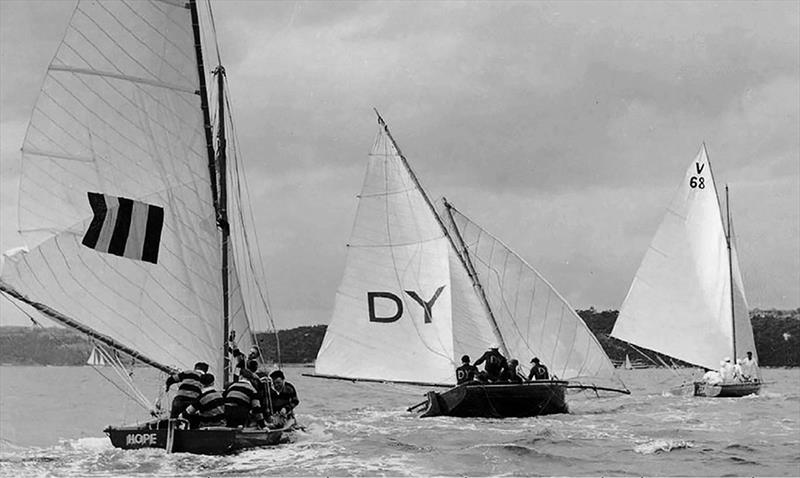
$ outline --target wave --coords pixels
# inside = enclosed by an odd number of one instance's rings
[[[674,439],[655,439],[636,445],[633,449],[634,452],[646,455],[658,453],[669,452],[676,450],[692,448],[695,446],[693,442],[684,440]]]

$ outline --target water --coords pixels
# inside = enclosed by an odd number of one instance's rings
[[[360,384],[302,377],[307,368],[287,367],[288,380],[297,386],[301,401],[297,417],[308,428],[289,444],[222,457],[211,457],[182,454],[167,455],[161,450],[122,451],[113,448],[101,430],[107,425],[134,421],[145,416],[132,402],[123,401],[121,393],[90,367],[0,367],[0,475],[7,476],[265,476],[394,476],[445,475],[449,476],[524,475],[800,476],[800,369],[764,369],[767,386],[760,396],[731,399],[690,398],[661,393],[681,381],[668,370],[620,370],[623,379],[634,394],[596,399],[582,393],[568,397],[572,413],[535,418],[496,420],[492,419],[418,418],[404,409],[422,400],[425,389],[374,384]],[[161,378],[154,370],[137,370],[138,378],[155,386]]]

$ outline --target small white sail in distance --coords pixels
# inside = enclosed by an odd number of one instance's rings
[[[622,306],[611,335],[621,340],[709,369],[716,369],[724,357],[733,357],[733,330],[735,321],[737,353],[743,356],[747,350],[756,354],[734,243],[731,251],[730,270],[726,236],[718,195],[706,149],[704,145],[690,164],[644,257]],[[731,295],[731,275],[735,287]],[[732,318],[732,301],[735,314]]]
[[[108,365],[104,357],[100,351],[97,346],[94,346],[87,360],[87,365],[94,366],[106,366]]]

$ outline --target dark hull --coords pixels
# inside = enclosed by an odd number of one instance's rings
[[[492,384],[469,384],[457,386],[441,393],[431,392],[427,393],[428,404],[421,417],[443,416],[500,418],[513,417],[526,417],[569,412],[565,399],[566,381],[536,381],[516,384],[512,383]]]
[[[711,397],[729,397],[736,398],[758,393],[761,385],[760,382],[752,382],[734,383],[715,385],[710,385],[704,382],[694,382],[694,396]]]
[[[289,428],[272,429],[209,427],[198,429],[181,429],[173,428],[172,446],[170,451],[188,453],[212,455],[219,455],[231,453],[246,449],[275,445],[279,443],[284,433]],[[160,420],[138,425],[115,427],[109,427],[104,430],[115,447],[123,449],[158,448],[166,449],[169,441],[169,420]]]

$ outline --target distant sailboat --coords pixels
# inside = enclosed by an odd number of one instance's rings
[[[633,369],[633,367],[629,358],[628,354],[626,354],[625,359],[623,364],[623,368],[627,370],[629,370]]]
[[[333,316],[316,359],[315,374],[319,377],[449,387],[456,385],[455,371],[463,354],[479,355],[495,342],[505,356],[526,364],[537,355],[559,379],[521,383],[472,384],[458,386],[442,393],[430,392],[422,416],[444,415],[505,417],[567,412],[565,392],[568,388],[615,386],[620,383],[609,358],[581,318],[541,275],[510,249],[444,201],[434,207],[382,120],[378,115],[379,132],[370,157],[347,254],[343,278],[336,297]]]
[[[109,366],[105,359],[101,352],[97,346],[94,346],[87,360],[87,365],[98,367],[102,367]]]
[[[752,352],[757,362],[757,355],[732,232],[729,207],[727,217],[727,231],[723,220],[715,182],[704,144],[697,156],[690,165],[638,270],[611,333],[614,337],[709,370],[719,369],[720,360]],[[740,396],[758,392],[760,380],[741,383],[726,383],[720,386],[708,386],[702,382],[694,382],[694,394],[708,396]]]
[[[226,143],[226,130],[232,122],[226,111],[224,68],[216,66],[216,124],[211,121],[211,97],[206,85],[211,76],[204,66],[203,45],[209,38],[214,46],[211,11],[199,11],[196,0],[147,2],[79,1],[49,68],[23,144],[19,205],[20,231],[31,247],[7,253],[0,279],[0,292],[31,306],[44,316],[81,332],[99,344],[168,374],[193,367],[198,360],[210,364],[219,388],[228,384],[231,374],[228,339],[235,331],[236,347],[246,351],[255,343],[251,319],[270,317],[250,252],[245,222],[250,220],[237,161],[226,161],[236,150]],[[181,420],[163,419],[129,426],[106,428],[113,445],[122,448],[160,447],[174,452],[225,453],[244,448],[274,444],[282,437],[283,429],[187,429]],[[135,396],[146,410],[152,409],[152,402],[139,390]]]

